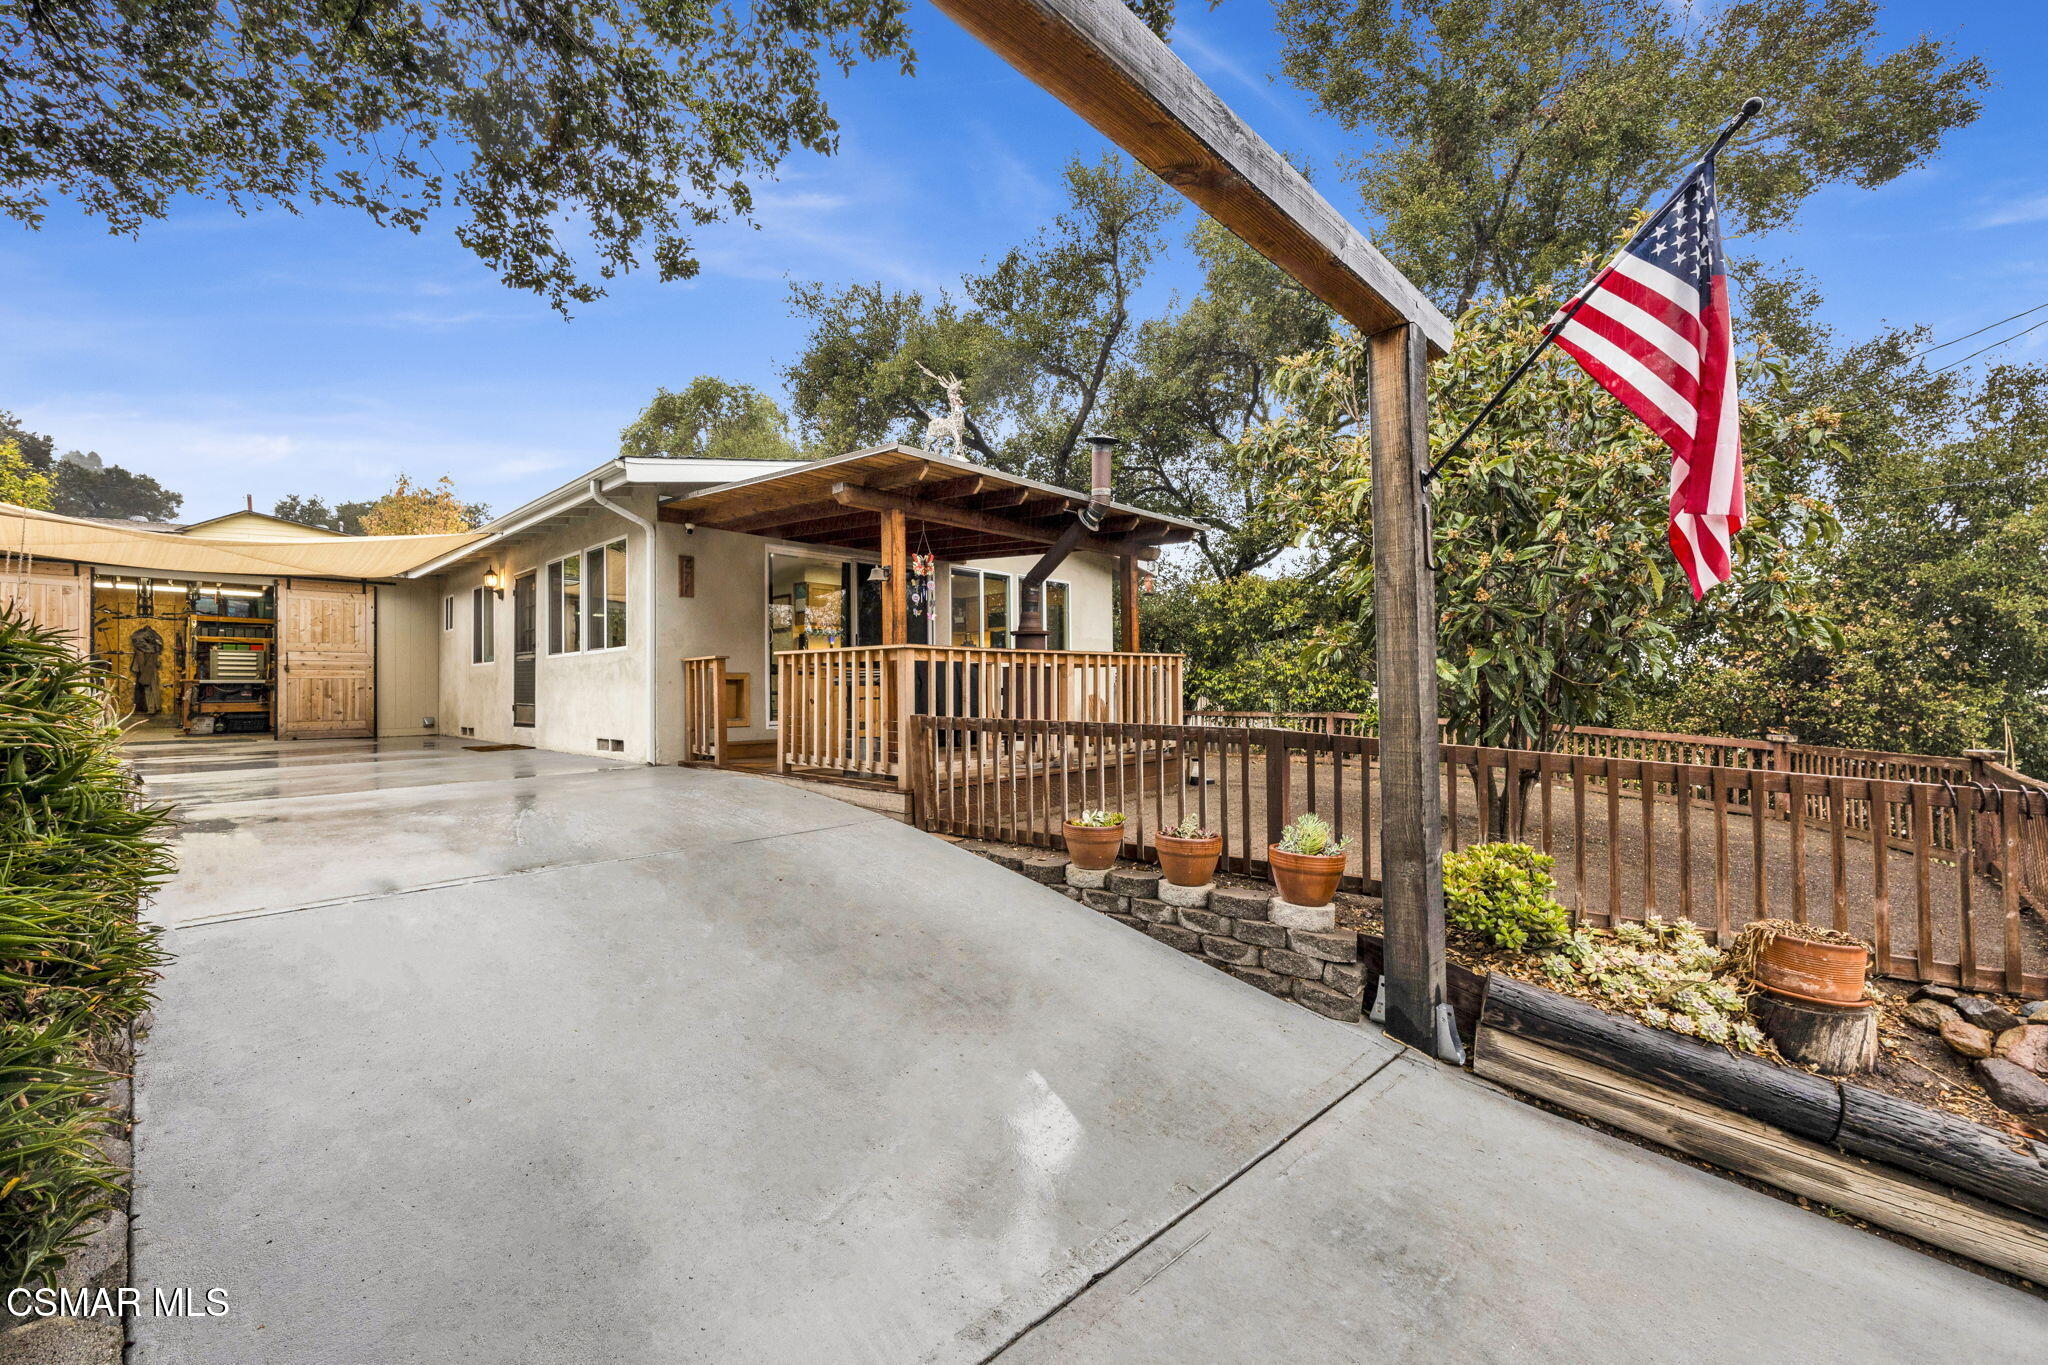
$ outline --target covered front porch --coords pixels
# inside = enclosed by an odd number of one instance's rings
[[[1144,566],[1166,545],[1191,540],[1199,525],[1109,501],[1107,449],[1099,450],[1092,496],[896,445],[763,476],[661,503],[659,516],[669,524],[762,537],[788,549],[771,555],[766,584],[771,642],[767,707],[773,739],[743,751],[727,740],[734,708],[726,656],[700,655],[684,659],[684,762],[722,766],[770,751],[777,771],[908,786],[901,758],[904,721],[913,715],[1174,724],[1182,717],[1182,656],[1143,653],[1138,646]],[[1084,559],[1111,567],[1106,601],[1071,582]],[[1112,648],[1068,648],[1083,639]]]

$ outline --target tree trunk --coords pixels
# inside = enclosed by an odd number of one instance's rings
[[[1813,1005],[1760,992],[1751,998],[1750,1011],[1787,1059],[1816,1068],[1822,1075],[1852,1075],[1871,1070],[1879,1054],[1876,1007],[1847,1008]]]

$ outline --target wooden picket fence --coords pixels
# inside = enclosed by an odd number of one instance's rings
[[[1581,923],[1603,926],[1656,914],[1694,919],[1726,945],[1747,921],[1776,916],[1855,932],[1875,943],[1880,971],[1902,979],[2035,994],[2048,993],[2048,786],[1991,763],[1812,749],[1704,737],[1582,730],[1565,743],[1591,752],[1536,752],[1447,744],[1441,749],[1446,844],[1452,848],[1516,837],[1556,857],[1561,897]],[[1290,817],[1313,809],[1353,840],[1346,885],[1373,893],[1378,888],[1376,737],[1342,732],[1349,717],[1293,718],[1299,728],[1220,724],[1212,713],[1195,725],[1148,725],[920,716],[913,721],[909,781],[912,820],[933,831],[1056,848],[1065,816],[1088,806],[1125,812],[1127,858],[1151,860],[1154,834],[1190,815],[1223,837],[1226,869],[1263,876],[1266,849]]]

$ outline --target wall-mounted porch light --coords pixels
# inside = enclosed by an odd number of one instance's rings
[[[488,568],[485,572],[483,578],[483,586],[492,592],[498,597],[502,598],[504,594],[502,575],[494,568]]]

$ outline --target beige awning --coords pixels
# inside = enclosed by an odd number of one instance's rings
[[[79,562],[108,568],[204,578],[211,574],[369,579],[387,579],[478,539],[480,532],[437,535],[351,537],[298,541],[249,541],[131,529],[0,503],[0,555]]]

